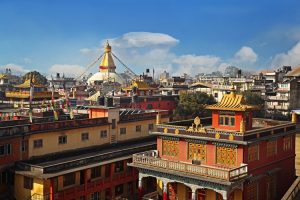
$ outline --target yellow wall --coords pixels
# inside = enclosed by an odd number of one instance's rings
[[[23,176],[18,174],[15,174],[15,196],[16,200],[21,200],[28,199],[31,195],[31,190],[27,189],[24,188],[24,183]]]
[[[33,181],[33,188],[32,190],[24,188],[24,179],[23,175],[15,174],[15,196],[16,200],[20,200],[29,199],[30,196],[34,194],[38,194],[43,195],[44,193],[44,180],[42,179],[34,178]]]
[[[80,128],[78,129],[65,130],[59,131],[61,130],[51,132],[34,134],[30,135],[28,141],[28,150],[29,158],[33,156],[39,156],[51,153],[59,152],[69,150],[88,147],[109,143],[111,134],[117,135],[117,141],[123,141],[128,139],[132,139],[147,136],[149,132],[148,129],[148,125],[151,124],[155,125],[157,119],[151,119],[153,120],[148,120],[132,122],[124,123],[117,124],[116,129],[111,129],[110,125],[105,125],[93,127]],[[43,139],[43,148],[33,148],[34,140],[38,139]],[[67,144],[58,144],[58,137],[63,135],[67,135]],[[89,132],[89,140],[81,141],[81,133]],[[101,130],[107,130],[107,138],[101,138],[100,135]],[[126,127],[126,134],[122,135],[120,133],[120,128],[123,128]],[[141,124],[142,128],[141,132],[136,132],[136,126]],[[161,121],[164,122],[168,122],[168,118],[162,118]]]
[[[96,145],[100,145],[109,142],[109,125],[102,125],[104,126],[90,127],[60,131],[43,133],[30,135],[28,142],[29,145],[28,148],[29,157],[42,155],[50,153],[59,152],[66,150],[70,150],[80,148],[88,147]],[[33,142],[37,139],[43,139],[43,148],[33,148]],[[58,137],[62,135],[67,135],[67,144],[58,144]],[[83,141],[81,139],[81,134],[86,132],[90,133],[89,134],[89,140]],[[108,130],[108,138],[101,138],[100,135],[101,130]]]
[[[133,122],[124,123],[120,123],[118,126],[118,141],[122,141],[135,138],[148,136],[149,134],[148,126],[149,124],[153,124],[155,130],[156,119],[151,119],[153,120],[148,120]],[[120,134],[120,128],[126,128],[126,134]],[[136,127],[137,125],[141,125],[141,132],[136,132]],[[168,118],[161,118],[161,122],[164,123],[164,122],[168,122]]]

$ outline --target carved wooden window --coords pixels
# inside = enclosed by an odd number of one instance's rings
[[[251,182],[253,183],[249,183],[247,186],[247,200],[257,200],[258,198],[258,183],[256,182]]]
[[[284,151],[288,151],[292,149],[292,140],[291,136],[287,136],[283,138],[283,149]]]
[[[271,140],[273,141],[268,141],[267,144],[267,157],[273,156],[276,155],[277,151],[277,141],[275,140]]]
[[[255,145],[250,145],[248,148],[248,162],[250,162],[254,161],[259,160],[259,145],[257,144],[253,144]]]
[[[236,165],[237,155],[237,153],[236,148],[232,147],[220,146],[216,146],[216,162],[217,164],[226,165]]]
[[[188,144],[188,159],[194,160],[198,160],[205,161],[206,159],[206,144],[189,143]]]
[[[178,156],[179,152],[179,141],[165,140],[163,140],[162,149],[162,153],[163,155],[172,156]]]

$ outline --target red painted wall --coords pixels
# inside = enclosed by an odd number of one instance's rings
[[[280,198],[283,195],[295,179],[295,166],[294,168],[295,160],[295,138],[293,134],[292,141],[292,145],[291,150],[287,151],[283,151],[283,137],[278,137],[277,142],[277,154],[271,157],[267,157],[267,141],[261,141],[259,144],[259,160],[248,163],[248,148],[246,145],[244,148],[244,162],[248,164],[248,174],[254,175],[265,174],[271,170],[273,170],[277,168],[280,169],[276,174],[277,178],[277,185],[276,192]],[[259,199],[267,199],[267,177],[263,177],[265,178],[259,179]],[[246,198],[247,194],[244,191],[244,197]]]
[[[217,111],[213,111],[212,114],[212,127],[216,129],[230,130],[239,131],[240,131],[240,124],[243,119],[246,120],[245,113],[243,112],[235,112],[235,126],[219,125],[219,112]],[[246,123],[246,130],[251,130],[252,128],[252,114],[253,113],[249,112],[249,119],[250,123]]]
[[[158,101],[156,102],[142,102],[134,103],[128,104],[130,103],[124,103],[120,105],[120,107],[125,108],[133,108],[148,109],[148,104],[152,105],[153,110],[154,109],[169,110],[169,111],[175,109],[176,107],[176,102],[174,101]]]

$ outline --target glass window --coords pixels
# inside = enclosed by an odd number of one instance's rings
[[[277,151],[277,141],[275,140],[271,140],[273,141],[268,141],[267,144],[267,157],[273,156],[276,155]]]
[[[99,166],[91,168],[91,178],[93,179],[94,178],[101,177],[101,166]]]
[[[141,125],[137,125],[136,128],[136,132],[141,132]]]
[[[100,200],[101,196],[101,193],[99,192],[95,192],[91,194],[91,200]]]
[[[58,139],[58,143],[61,144],[66,144],[67,142],[67,136],[63,135],[64,136],[59,136]]]
[[[101,138],[107,138],[107,130],[101,130],[100,135]]]
[[[120,172],[124,170],[124,165],[123,161],[119,161],[115,163],[115,172]]]
[[[288,151],[292,149],[292,140],[291,136],[287,136],[283,138],[283,149],[284,151]]]
[[[24,141],[22,141],[22,145],[21,149],[22,147],[22,152],[23,152],[27,151],[28,147],[28,141],[26,140]]]
[[[120,128],[120,134],[126,134],[126,128]]]
[[[119,184],[121,185],[117,185],[115,188],[115,196],[118,196],[123,194],[123,184]]]
[[[33,188],[33,178],[28,177],[24,176],[23,183],[24,188],[27,189],[32,190]]]
[[[115,129],[116,127],[116,119],[112,119],[112,129]]]
[[[84,141],[89,140],[89,133],[82,133],[81,136],[81,140]]]
[[[148,130],[150,130],[150,131],[154,129],[154,125],[153,124],[149,124],[148,126]]]
[[[250,145],[248,148],[248,162],[250,162],[254,161],[259,160],[259,145],[257,144],[253,144],[255,145]]]
[[[39,140],[34,140],[33,143],[33,147],[36,148],[42,148],[43,146],[43,140],[41,139],[37,139]]]
[[[69,186],[75,184],[75,173],[68,173],[70,174],[65,174],[63,177],[63,187]]]

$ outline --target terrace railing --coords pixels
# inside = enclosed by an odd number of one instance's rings
[[[167,170],[171,170],[180,172],[187,173],[193,176],[193,175],[218,179],[228,181],[234,181],[246,177],[248,174],[247,165],[243,164],[242,166],[230,168],[226,168],[214,166],[199,165],[181,162],[166,160],[158,157],[157,151],[150,151],[142,153],[134,154],[133,161],[132,165],[136,166],[139,165],[147,166],[153,168],[157,168]]]

